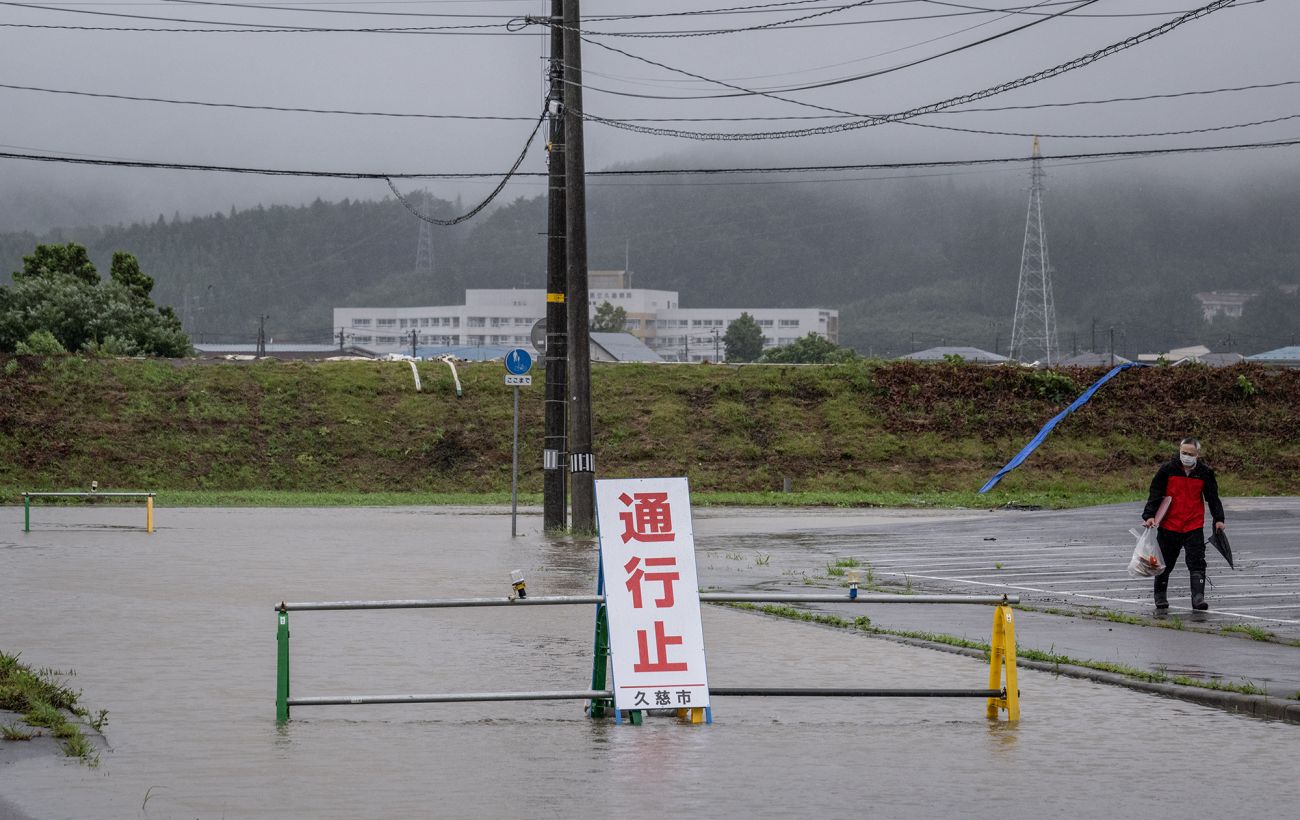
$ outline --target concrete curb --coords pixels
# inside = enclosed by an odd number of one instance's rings
[[[1139,691],[1166,696],[1257,718],[1280,720],[1287,723],[1300,724],[1300,701],[1188,686],[1170,683],[1159,683],[1136,680],[1119,674],[1070,665],[1049,663],[1017,658],[1017,666],[1112,685],[1122,686]],[[988,655],[980,650],[900,636],[863,632],[866,636],[885,639],[898,643],[986,660]]]

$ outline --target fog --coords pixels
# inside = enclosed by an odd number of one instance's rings
[[[508,22],[549,12],[550,0],[368,0],[245,4],[143,1],[136,2],[0,3],[0,83],[47,91],[1,87],[0,151],[18,154],[292,170],[382,173],[504,172],[520,152],[543,106],[547,29]],[[812,105],[861,115],[900,112],[997,85],[1105,48],[1206,4],[1200,0],[1107,0],[1005,4],[880,0],[864,3],[804,0],[725,14],[664,15],[743,4],[676,0],[587,0],[581,8],[593,41],[644,58],[639,60],[593,44],[584,45],[585,111],[606,118],[791,117],[826,115]],[[1254,143],[1300,136],[1300,119],[1204,133],[1114,139],[1102,136],[1209,129],[1300,114],[1300,83],[1238,92],[1094,105],[926,115],[908,122],[780,141],[703,141],[630,133],[597,123],[585,126],[589,170],[634,163],[656,168],[807,164],[924,162],[1026,156],[1033,134],[1043,134],[1044,155]],[[0,163],[0,232],[135,221],[315,199],[377,199],[389,194],[384,182],[74,165],[4,158]],[[964,107],[1023,106],[1300,81],[1295,49],[1300,4],[1278,0],[1242,1],[1077,70]],[[1072,175],[1118,173],[1175,179],[1184,186],[1212,190],[1296,167],[1297,147],[1062,166]],[[94,97],[87,93],[230,105],[518,118],[513,120],[405,118],[259,110]],[[704,132],[774,130],[837,122],[832,120],[654,123]],[[474,203],[497,183],[411,180],[399,184]],[[527,177],[508,186],[501,201],[544,191],[544,181]],[[613,34],[707,32],[782,23],[782,27],[684,37],[632,37]],[[784,97],[714,98],[735,90],[679,72]],[[538,135],[521,170],[545,170],[544,139]],[[786,90],[919,62],[873,77],[807,90]],[[475,26],[479,28],[415,32],[355,31],[362,28]],[[988,172],[1025,184],[1023,166]],[[939,130],[935,125],[1014,134]],[[1031,23],[1036,24],[987,42],[977,42]],[[658,14],[601,21],[608,15]]]

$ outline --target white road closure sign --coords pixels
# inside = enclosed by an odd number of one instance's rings
[[[595,485],[600,544],[608,618],[615,709],[628,710],[706,707],[710,705],[700,611],[688,483],[685,477],[673,478],[597,480]]]

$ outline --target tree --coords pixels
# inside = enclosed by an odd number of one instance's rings
[[[626,311],[623,307],[616,307],[606,300],[598,306],[589,329],[593,332],[624,332],[627,318]]]
[[[760,361],[774,363],[814,363],[825,364],[850,362],[858,357],[853,350],[840,347],[826,338],[811,332],[807,335],[787,345],[768,350],[763,355]]]
[[[110,281],[102,282],[84,247],[71,243],[64,245],[39,245],[33,254],[24,257],[23,271],[14,272],[12,286],[0,288],[0,352],[49,352],[57,349],[126,355],[185,356],[192,349],[177,317],[170,307],[156,307],[150,298],[154,280],[142,273],[135,257],[126,253],[114,253]]]
[[[98,285],[100,278],[84,247],[75,243],[70,242],[65,245],[38,245],[33,253],[23,257],[23,270],[12,274],[15,283],[23,280],[36,279],[54,273],[59,273],[71,276],[88,285]]]
[[[729,324],[723,338],[725,345],[725,359],[729,362],[752,362],[759,358],[763,351],[764,338],[760,327],[753,317],[746,312],[742,312],[741,316]]]

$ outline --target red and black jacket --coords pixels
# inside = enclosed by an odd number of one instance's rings
[[[1225,520],[1223,507],[1220,500],[1214,471],[1199,459],[1189,474],[1185,472],[1179,458],[1175,457],[1160,467],[1151,484],[1148,500],[1142,512],[1143,520],[1154,517],[1164,497],[1168,496],[1173,500],[1159,528],[1179,533],[1201,529],[1204,525],[1204,503],[1208,503],[1213,521],[1217,523]]]

